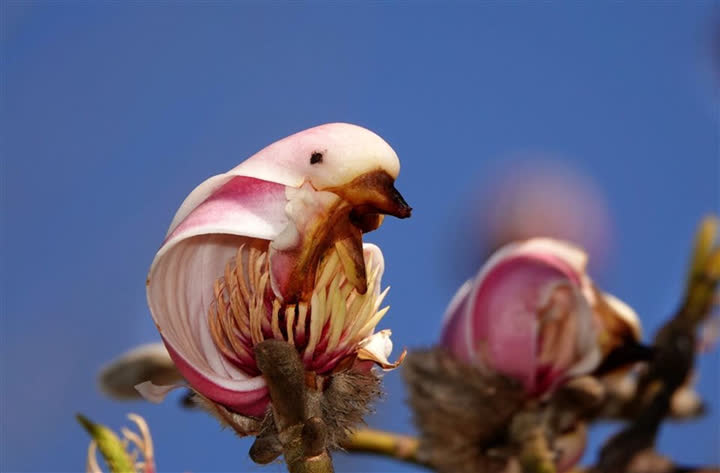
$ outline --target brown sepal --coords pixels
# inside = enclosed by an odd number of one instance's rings
[[[485,374],[473,367],[458,361],[440,348],[410,352],[405,361],[403,372],[409,391],[409,402],[415,414],[415,422],[420,432],[420,450],[424,461],[441,473],[472,473],[479,472],[496,473],[512,471],[516,466],[503,450],[507,428],[516,412],[523,407],[525,396],[522,387],[509,379]]]
[[[263,429],[263,419],[259,419],[242,415],[227,409],[221,405],[214,402],[208,399],[196,391],[192,399],[194,404],[207,411],[217,419],[223,427],[228,427],[235,431],[238,436],[259,435]]]

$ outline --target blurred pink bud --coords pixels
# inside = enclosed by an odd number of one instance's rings
[[[639,326],[634,312],[615,298],[598,292],[585,272],[588,257],[582,250],[565,242],[549,239],[537,238],[507,245],[492,255],[476,277],[465,283],[454,297],[446,313],[441,343],[458,358],[481,368],[517,379],[531,396],[542,396],[570,377],[590,373],[598,366],[607,352],[618,342],[617,337],[627,337],[627,331],[609,333],[607,319],[617,326],[620,321],[635,335],[639,335]]]
[[[522,158],[496,175],[478,198],[477,211],[480,215],[475,217],[474,240],[480,239],[494,250],[508,243],[538,237],[546,237],[572,242],[581,246],[592,256],[595,268],[597,263],[604,264],[611,254],[613,224],[604,193],[595,180],[567,163],[540,155],[532,155],[528,158]]]
[[[184,379],[200,394],[236,412],[253,416],[263,415],[268,403],[268,389],[255,363],[253,347],[266,339],[281,339],[295,346],[307,370],[326,375],[346,359],[375,361],[385,368],[396,366],[386,361],[390,350],[389,331],[374,333],[374,328],[388,309],[379,309],[386,291],[381,293],[380,286],[384,265],[382,253],[375,245],[362,245],[362,233],[378,228],[384,213],[407,218],[410,209],[392,184],[399,171],[399,160],[388,144],[371,131],[350,124],[329,124],[303,131],[270,145],[228,172],[207,179],[189,195],[175,215],[165,239],[152,264],[147,281],[148,304],[169,353]],[[145,383],[137,387],[150,400],[160,400],[169,389]]]

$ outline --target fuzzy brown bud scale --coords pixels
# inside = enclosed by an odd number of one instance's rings
[[[409,400],[420,435],[419,460],[441,473],[507,473],[518,472],[530,462],[537,461],[545,466],[547,458],[562,466],[570,452],[567,446],[576,447],[576,437],[584,438],[584,418],[603,397],[602,388],[591,378],[578,378],[578,381],[560,389],[548,402],[539,403],[528,398],[521,384],[507,377],[487,373],[456,359],[441,348],[410,352],[405,362],[403,372],[409,393]],[[534,440],[528,452],[528,439]]]

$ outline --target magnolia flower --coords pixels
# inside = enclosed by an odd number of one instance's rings
[[[446,313],[441,342],[455,357],[488,370],[519,380],[531,396],[543,396],[568,378],[592,372],[611,351],[624,343],[636,341],[640,338],[639,322],[633,310],[614,297],[598,290],[586,273],[587,256],[582,250],[567,243],[550,239],[538,238],[505,246],[492,255],[476,277],[465,283],[453,298]]]
[[[399,162],[393,149],[375,133],[350,124],[330,124],[303,131],[270,145],[228,172],[207,179],[188,196],[176,214],[148,273],[147,292],[149,307],[169,353],[183,377],[201,395],[239,414],[261,417],[269,403],[268,390],[255,361],[253,347],[265,339],[281,339],[295,346],[307,371],[323,375],[351,367],[366,369],[368,360],[387,368],[395,366],[386,360],[392,347],[389,331],[373,332],[388,308],[379,308],[387,291],[379,291],[384,264],[382,254],[376,246],[362,243],[362,233],[378,228],[385,213],[405,219],[412,211],[392,184],[399,173]],[[137,387],[150,400],[159,400],[168,389],[147,383]]]

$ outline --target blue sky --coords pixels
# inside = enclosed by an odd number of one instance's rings
[[[254,467],[246,455],[251,441],[237,439],[206,415],[181,411],[175,402],[116,404],[100,396],[94,376],[103,363],[132,345],[158,339],[145,302],[144,276],[175,210],[189,190],[210,175],[222,172],[276,139],[320,123],[344,120],[374,129],[394,147],[403,162],[398,187],[416,211],[409,221],[390,220],[366,239],[384,248],[391,309],[380,328],[392,327],[396,346],[428,346],[437,339],[442,312],[459,283],[471,273],[466,268],[451,270],[457,234],[462,234],[473,192],[492,184],[493,169],[512,165],[518,154],[552,155],[592,177],[605,194],[614,224],[613,251],[597,279],[601,285],[633,305],[650,334],[677,305],[692,235],[700,216],[719,209],[718,86],[711,62],[712,21],[719,14],[712,2],[614,4],[578,3],[324,3],[17,2],[2,2],[2,311],[0,323],[0,469],[7,471],[81,471],[84,467],[87,437],[72,418],[77,410],[116,428],[125,423],[124,414],[132,410],[146,416],[154,434],[160,471],[282,471],[282,466]],[[700,361],[699,390],[713,404],[708,418],[689,424],[664,426],[658,448],[683,462],[720,462],[719,357],[717,350]],[[387,395],[368,422],[375,427],[411,433],[412,425],[398,371],[385,376]],[[338,471],[415,471],[410,467],[388,461],[339,454]],[[592,437],[591,452],[610,429],[606,425]]]

